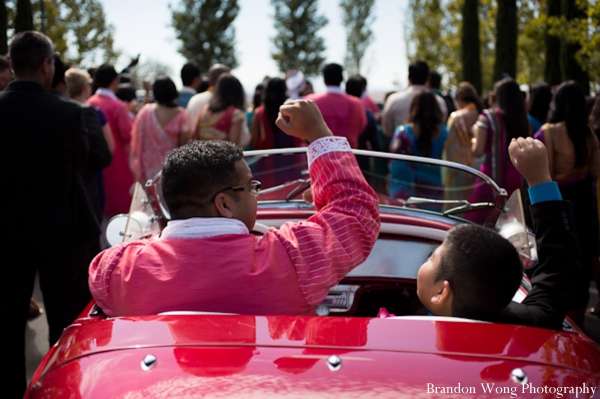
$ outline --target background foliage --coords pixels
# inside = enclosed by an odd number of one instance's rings
[[[278,66],[280,71],[284,73],[291,70],[299,70],[310,76],[319,75],[321,67],[325,60],[323,54],[325,47],[323,38],[318,35],[318,31],[328,23],[327,18],[317,14],[317,0],[270,0],[275,9],[274,19],[276,32],[273,42],[275,48],[271,54]]]
[[[374,21],[374,17],[372,13],[375,0],[341,0],[340,5],[342,12],[342,21],[346,30],[347,38],[347,44],[345,65],[348,76],[356,75],[361,73],[362,61],[368,47],[373,40],[373,34],[371,27]]]
[[[6,42],[16,32],[20,31],[25,19],[31,19],[32,28],[41,32],[43,27],[46,34],[53,42],[55,49],[66,61],[71,62],[80,67],[93,67],[105,62],[115,62],[120,53],[114,48],[113,27],[106,22],[103,6],[99,0],[43,0],[45,18],[43,22],[40,1],[33,3],[29,0],[8,0],[4,2],[6,6]],[[27,7],[21,3],[28,3],[32,14],[27,16]],[[26,14],[20,12],[23,8]],[[0,52],[5,53],[1,48]]]
[[[180,7],[172,10],[172,25],[176,32],[176,37],[182,43],[178,51],[186,58],[197,62],[202,72],[206,73],[212,64],[222,63],[233,69],[239,65],[235,52],[235,30],[233,23],[239,12],[239,6],[237,0],[182,0]]]
[[[509,24],[516,24],[517,36],[516,71],[510,71],[500,68],[500,72],[511,72],[520,84],[532,83],[546,80],[553,85],[568,79],[575,79],[587,87],[587,77],[582,77],[572,65],[571,61],[575,62],[589,77],[590,82],[600,82],[600,5],[597,0],[517,0],[516,5],[516,20],[508,20]],[[406,12],[410,21],[405,36],[407,43],[407,56],[409,60],[422,59],[444,76],[443,82],[453,86],[463,79],[463,67],[465,60],[457,55],[462,53],[461,37],[463,28],[471,30],[471,26],[463,27],[463,16],[465,0],[409,0]],[[494,68],[497,50],[497,35],[496,22],[499,0],[466,0],[472,5],[476,3],[478,16],[480,49],[481,86],[484,92],[492,88],[494,81]],[[511,54],[502,56],[503,61],[514,61],[505,59]],[[501,28],[500,35],[505,35]]]

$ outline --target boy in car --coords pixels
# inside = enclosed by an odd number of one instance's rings
[[[250,234],[256,219],[257,197],[261,182],[255,181],[239,147],[224,141],[195,141],[171,152],[162,166],[162,191],[172,218],[159,237],[118,245],[99,254],[89,267],[89,287],[97,304],[108,316],[146,315],[169,311],[200,311],[251,314],[313,314],[316,306],[347,273],[366,259],[377,239],[380,225],[379,220],[378,198],[365,180],[345,138],[333,136],[314,101],[292,101],[281,106],[277,126],[286,133],[311,143],[307,151],[313,198],[317,213],[304,222],[283,224],[280,229],[272,229],[261,237]]]
[[[532,288],[522,303],[510,302],[522,279],[522,265],[518,253],[511,243],[492,230],[476,225],[466,224],[455,227],[418,272],[417,291],[420,300],[432,314],[439,316],[451,316],[505,323],[560,329],[577,283],[580,270],[580,256],[571,203],[563,201],[556,182],[551,181],[546,150],[543,142],[530,138],[520,138],[511,142],[509,152],[513,164],[528,183],[532,217],[538,246],[539,263],[532,276]]]

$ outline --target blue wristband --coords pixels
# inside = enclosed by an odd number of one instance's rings
[[[554,201],[558,201],[562,200],[562,196],[559,189],[557,183],[554,181],[541,184],[529,188],[528,191],[530,201],[532,205],[541,202]]]

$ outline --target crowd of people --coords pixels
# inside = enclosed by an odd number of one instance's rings
[[[88,265],[100,250],[100,225],[111,217],[129,210],[134,182],[144,183],[162,170],[165,181],[163,191],[176,223],[167,226],[164,238],[189,238],[188,242],[163,240],[142,245],[152,262],[176,262],[151,253],[166,254],[164,246],[176,245],[177,253],[192,257],[199,240],[209,242],[210,256],[197,281],[213,281],[203,274],[236,276],[250,307],[244,310],[220,295],[218,283],[204,286],[202,302],[212,304],[203,310],[265,313],[262,305],[274,294],[263,292],[273,281],[284,278],[280,294],[296,298],[269,313],[310,314],[331,287],[368,255],[378,231],[377,198],[362,176],[390,174],[386,189],[393,199],[411,196],[489,202],[491,193],[467,175],[445,170],[417,166],[398,160],[381,166],[348,157],[349,147],[443,159],[480,169],[510,193],[536,180],[527,168],[519,167],[517,141],[533,137],[540,141],[518,141],[529,157],[547,156],[551,179],[558,183],[560,195],[575,204],[574,219],[582,255],[582,271],[575,298],[569,304],[576,321],[581,322],[594,265],[599,253],[596,185],[600,174],[600,98],[589,108],[583,88],[571,80],[553,88],[544,83],[531,84],[526,94],[512,77],[498,81],[483,100],[469,82],[460,82],[452,97],[440,91],[440,76],[420,60],[409,65],[407,89],[389,94],[380,108],[367,92],[367,80],[360,76],[350,77],[344,85],[343,67],[331,62],[322,69],[326,92],[315,94],[301,71],[291,71],[284,77],[267,78],[257,88],[252,106],[247,108],[244,88],[226,65],[214,64],[204,78],[197,64],[189,61],[181,70],[182,90],[168,76],[159,76],[139,99],[128,70],[119,73],[108,63],[88,71],[63,63],[47,37],[37,32],[23,32],[12,38],[9,57],[0,56],[0,117],[8,142],[9,186],[14,193],[6,202],[12,232],[8,247],[21,257],[9,283],[15,286],[7,320],[13,365],[10,378],[17,392],[24,390],[24,332],[35,274],[39,273],[53,343],[91,299],[88,286]],[[241,149],[258,149],[311,146],[314,158],[309,160],[316,214],[314,228],[291,226],[265,235],[258,250],[248,241],[256,213],[255,196],[260,187],[241,158]],[[96,300],[108,315],[146,314],[169,310],[194,310],[197,303],[178,296],[160,305],[130,290],[126,279],[109,287],[106,282],[120,276],[118,268],[136,262],[141,243],[93,259],[89,283]],[[279,257],[278,266],[290,264],[285,276],[267,267],[251,280],[240,262],[238,271],[211,269],[231,243],[211,238],[214,229],[242,234],[237,248],[250,247],[268,258]],[[330,249],[315,245],[326,230],[333,237],[348,236],[357,246],[357,253],[347,254],[340,240]],[[164,293],[187,282],[176,280],[166,285],[162,276],[146,274],[141,267],[137,284],[162,285]],[[452,312],[455,305],[421,300],[433,313],[477,317],[479,311]],[[321,261],[323,271],[315,274],[305,257],[318,257],[328,251],[335,255]],[[346,193],[323,208],[329,191],[338,183]],[[188,219],[232,218],[232,223],[193,224]],[[344,164],[345,184],[324,171],[338,168]],[[327,214],[336,206],[354,209],[345,216]],[[248,208],[239,207],[240,195],[247,195]],[[119,302],[110,302],[110,291],[119,291]],[[313,143],[330,148],[319,154]],[[287,105],[286,100],[313,100]],[[31,237],[32,229],[43,234]]]

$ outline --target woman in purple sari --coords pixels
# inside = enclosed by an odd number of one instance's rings
[[[501,187],[505,189],[510,197],[513,191],[521,187],[521,177],[510,161],[507,148],[513,138],[530,136],[530,126],[527,119],[527,114],[523,95],[517,83],[511,78],[506,78],[494,84],[494,90],[490,94],[490,101],[492,107],[483,111],[473,127],[475,139],[471,149],[475,157],[485,156],[485,160],[479,170],[489,176]],[[470,202],[490,202],[494,200],[493,194],[488,185],[479,180],[475,186]]]

